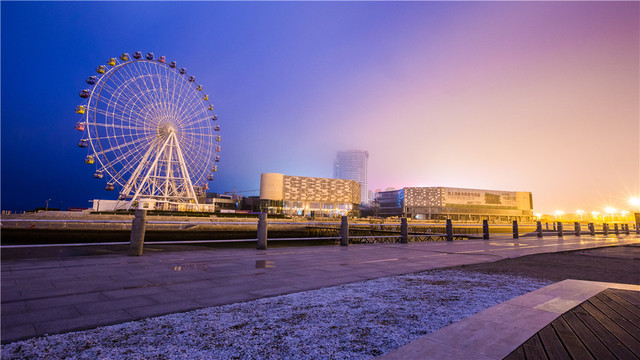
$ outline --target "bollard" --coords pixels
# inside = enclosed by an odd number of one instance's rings
[[[557,222],[557,236],[559,237],[563,237],[563,223],[561,222]]]
[[[483,220],[483,238],[484,240],[488,240],[489,238],[489,229],[488,220],[484,219],[486,220]]]
[[[553,231],[557,231],[556,223],[554,221],[553,226]]]
[[[447,219],[446,222],[446,240],[449,241],[453,241],[453,228],[451,219]]]
[[[625,232],[626,235],[630,235],[629,224],[624,224]]]
[[[618,223],[615,223],[614,226],[614,231],[616,236],[619,236],[620,234],[619,227]]]
[[[513,220],[513,227],[512,225],[513,233],[513,237],[514,239],[518,239],[519,237],[519,232],[517,220]]]
[[[590,232],[591,237],[592,236],[595,236],[595,225],[594,223],[590,223],[588,224],[588,228]]]
[[[141,256],[143,252],[144,240],[146,228],[146,220],[147,210],[143,209],[136,209],[134,214],[134,218],[132,224],[130,239],[130,246],[128,250],[128,256]]]
[[[609,231],[608,225],[607,223],[603,223],[603,235],[607,236]]]
[[[537,221],[536,226],[537,237],[543,237],[543,234],[542,225],[541,221]]]
[[[340,238],[340,245],[343,246],[349,246],[349,232],[348,217],[346,216],[342,216],[341,219]]]
[[[640,234],[640,222],[636,222],[635,227],[637,235],[638,234]]]
[[[407,242],[408,244],[408,228],[407,219],[408,218],[405,217],[401,218],[401,236],[400,243],[406,244]]]
[[[575,222],[574,225],[575,235],[577,236],[581,236],[581,224],[579,222]]]
[[[258,217],[257,238],[257,250],[266,250],[268,245],[267,244],[267,233],[268,235],[267,229],[268,225],[267,220],[267,215],[265,212],[261,212]]]
[[[547,222],[545,223],[546,229],[547,230],[549,230],[549,223]]]

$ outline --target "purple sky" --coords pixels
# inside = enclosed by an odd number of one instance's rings
[[[410,186],[446,186],[533,192],[536,212],[600,210],[606,205],[630,209],[626,198],[640,195],[640,2],[311,2],[188,2],[92,2],[68,3],[2,2],[2,210],[23,210],[41,206],[51,197],[53,206],[89,206],[88,199],[116,196],[103,190],[105,181],[92,179],[93,170],[83,163],[84,152],[78,149],[73,108],[81,102],[77,95],[96,66],[123,52],[150,51],[186,66],[209,91],[222,124],[223,150],[218,175],[211,188],[218,192],[259,189],[260,172],[279,172],[292,175],[330,177],[336,151],[352,149],[369,150],[369,189]]]

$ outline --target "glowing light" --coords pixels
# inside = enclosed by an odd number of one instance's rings
[[[542,214],[540,213],[535,213],[534,215],[536,216],[538,220],[540,220],[542,216]]]
[[[556,217],[556,219],[560,218],[561,219],[563,214],[565,213],[561,210],[556,210],[554,213]]]
[[[584,212],[583,210],[576,210],[576,213],[579,214],[581,222],[583,220],[583,216]]]
[[[611,215],[611,219],[613,222],[614,218],[614,214],[617,210],[614,208],[609,206],[604,209],[604,212]],[[604,216],[603,217],[604,219]]]
[[[634,210],[640,211],[640,197],[632,197],[627,201],[635,208]]]

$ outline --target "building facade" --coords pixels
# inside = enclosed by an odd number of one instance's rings
[[[340,151],[337,153],[336,160],[334,164],[334,179],[338,179],[355,180],[361,185],[361,203],[366,204],[371,200],[368,196],[368,159],[369,155],[367,151],[357,150],[351,150],[349,151]]]
[[[361,200],[361,191],[360,184],[353,180],[334,179],[293,176],[275,173],[262,173],[261,177],[260,190],[260,210],[272,214],[281,214],[295,216],[330,217],[335,217],[345,215],[358,215],[358,211]]]
[[[509,221],[516,220],[528,222],[534,221],[532,193],[522,192],[438,187],[406,187],[400,190],[386,191],[376,193],[376,204],[378,208],[378,216],[389,217],[393,216],[427,220],[442,220],[449,219],[461,221],[478,221],[487,219],[493,221]]]

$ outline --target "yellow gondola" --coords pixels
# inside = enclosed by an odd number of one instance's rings
[[[208,110],[214,110],[214,109],[213,105],[209,105]]]
[[[203,89],[202,85],[199,85],[195,88],[199,91],[202,91]]]
[[[88,164],[94,164],[95,162],[95,160],[93,156],[90,155],[85,158],[85,163]]]
[[[129,59],[129,55],[128,53],[124,53],[120,55],[120,59],[123,61],[128,61]]]
[[[215,138],[216,141],[219,142],[221,141],[221,136],[217,135]]]
[[[203,100],[207,101],[208,99],[209,101],[209,96],[208,95],[204,95],[203,98]]]
[[[78,114],[84,114],[86,112],[86,108],[82,105],[80,105],[76,107],[75,112]]]
[[[106,71],[106,67],[103,65],[101,65],[97,67],[96,72],[100,74],[104,74]]]
[[[110,66],[115,66],[116,64],[116,59],[114,58],[110,58],[107,64]]]

